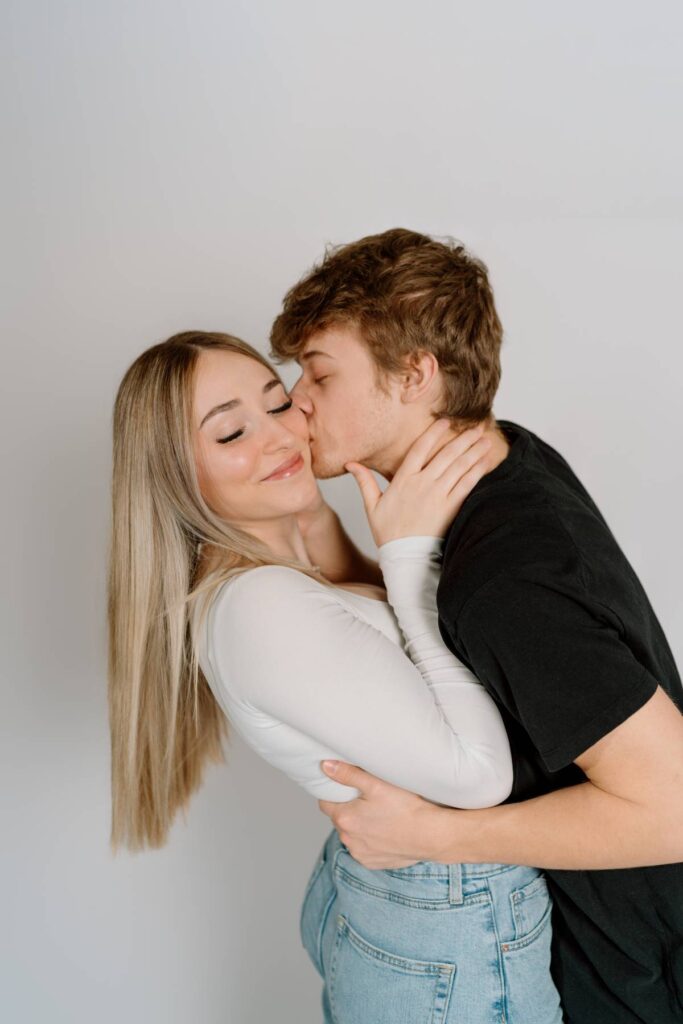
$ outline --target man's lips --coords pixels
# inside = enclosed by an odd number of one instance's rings
[[[303,466],[304,462],[301,453],[297,452],[294,456],[277,467],[275,471],[267,476],[264,480],[275,479],[288,474],[292,470],[297,471]]]

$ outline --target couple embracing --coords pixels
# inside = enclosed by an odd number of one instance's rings
[[[221,760],[228,723],[263,757],[312,794],[334,825],[314,864],[301,909],[301,939],[323,981],[322,1012],[326,1024],[668,1024],[683,1020],[683,695],[673,656],[647,596],[594,502],[561,455],[526,427],[493,418],[502,332],[485,266],[461,246],[398,228],[337,248],[288,292],[270,335],[274,358],[297,360],[302,374],[288,394],[276,370],[256,349],[232,335],[188,330],[147,349],[128,367],[114,407],[113,515],[109,575],[109,703],[112,745],[112,847],[162,846],[175,815],[200,784],[206,763]],[[377,563],[357,550],[315,482],[346,472],[356,477],[378,552]],[[389,481],[382,492],[370,470]]]

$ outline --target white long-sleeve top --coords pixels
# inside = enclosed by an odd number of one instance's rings
[[[495,703],[475,676],[446,647],[439,632],[436,599],[443,539],[416,535],[380,545],[378,554],[387,592],[387,602],[321,583],[296,570],[281,566],[255,567],[225,582],[214,596],[197,645],[199,664],[216,698],[234,728],[255,751],[318,799],[346,801],[358,796],[358,790],[338,783],[324,775],[318,762],[328,757],[353,763],[387,781],[445,805],[466,808],[493,806],[508,797],[512,784],[512,762],[507,734]]]

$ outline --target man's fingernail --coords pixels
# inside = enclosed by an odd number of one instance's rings
[[[322,763],[327,772],[336,773],[338,766],[339,762],[334,760],[324,760]]]

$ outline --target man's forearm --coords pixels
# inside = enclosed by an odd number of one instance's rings
[[[444,863],[469,862],[498,862],[567,870],[624,868],[683,862],[683,833],[678,794],[672,794],[672,801],[667,809],[662,802],[652,809],[601,790],[589,781],[522,802],[475,810],[455,810],[440,807],[436,813],[431,840],[435,850],[434,859]]]

